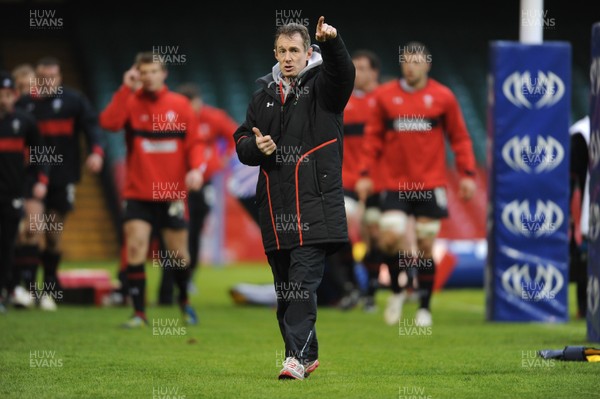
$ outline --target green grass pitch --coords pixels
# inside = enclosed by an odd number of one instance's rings
[[[477,289],[448,290],[435,294],[432,304],[434,323],[430,330],[419,331],[407,327],[416,310],[416,303],[408,302],[404,308],[405,327],[388,326],[383,323],[382,311],[389,292],[380,290],[377,299],[379,311],[368,315],[358,308],[348,312],[325,308],[319,310],[317,326],[319,337],[321,366],[305,381],[281,381],[277,380],[283,348],[273,308],[234,306],[227,290],[237,282],[271,282],[270,270],[264,265],[226,267],[204,267],[194,276],[199,293],[191,298],[201,318],[200,326],[184,326],[177,307],[154,307],[158,282],[158,270],[148,267],[148,319],[162,327],[127,331],[117,327],[131,315],[131,309],[121,307],[103,308],[62,305],[56,313],[12,309],[0,318],[0,398],[19,398],[307,398],[556,398],[599,397],[600,363],[542,361],[534,356],[538,349],[561,349],[566,345],[599,345],[585,342],[585,321],[573,320],[565,324],[509,323],[489,323],[484,321],[484,293]],[[115,263],[100,264],[69,264],[64,267],[104,267],[114,271]],[[574,315],[573,287],[570,287],[570,309]]]

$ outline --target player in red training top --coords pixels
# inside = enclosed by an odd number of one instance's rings
[[[457,101],[450,89],[427,76],[431,66],[431,53],[422,43],[410,42],[400,50],[400,62],[403,78],[382,85],[375,94],[376,106],[367,125],[364,155],[361,173],[365,176],[357,182],[356,190],[362,199],[372,191],[373,183],[370,177],[375,163],[381,156],[384,190],[382,197],[383,214],[380,221],[379,246],[385,254],[391,277],[393,295],[389,299],[384,318],[389,325],[400,321],[402,306],[406,295],[399,286],[397,277],[402,269],[416,268],[421,298],[415,321],[418,326],[430,326],[432,322],[430,306],[435,269],[432,253],[433,243],[440,229],[441,219],[447,217],[445,138],[446,134],[456,158],[457,169],[462,176],[459,185],[459,197],[464,200],[472,199],[475,189],[475,161],[471,141]],[[417,251],[412,251],[406,240],[408,216],[415,216]]]
[[[352,55],[352,61],[355,67],[356,73],[353,92],[344,110],[344,153],[342,175],[346,213],[348,221],[349,234],[352,241],[363,240],[367,245],[368,250],[363,261],[369,273],[369,285],[366,293],[364,306],[366,311],[373,311],[375,307],[374,297],[378,282],[379,266],[382,262],[378,249],[373,241],[375,238],[374,227],[378,226],[380,213],[379,206],[379,194],[381,187],[379,180],[375,182],[375,192],[366,199],[366,203],[360,205],[355,190],[356,181],[360,178],[360,163],[363,151],[365,125],[375,105],[373,94],[379,83],[380,60],[377,55],[368,50],[357,50]],[[332,264],[333,274],[336,279],[341,281],[343,296],[338,306],[344,310],[354,307],[360,298],[361,294],[354,270],[355,265],[352,246],[349,242],[340,252],[332,255]],[[379,176],[375,172],[374,179]]]
[[[201,94],[200,88],[195,83],[184,83],[175,90],[189,99],[197,121],[197,130],[204,145],[209,161],[208,169],[216,172],[224,168],[235,151],[235,143],[233,139],[233,133],[237,130],[238,124],[222,109],[217,108],[205,103]],[[211,180],[206,180],[200,190],[188,192],[189,225],[188,247],[190,255],[190,262],[191,272],[189,289],[191,294],[196,291],[193,281],[199,261],[199,255],[201,251],[201,236],[205,220],[210,211],[210,206],[216,199],[211,197],[212,190],[210,190]],[[158,303],[167,305],[172,303],[173,287],[173,280],[169,269],[164,267]]]
[[[235,143],[233,139],[233,133],[238,129],[238,124],[223,110],[209,105],[204,102],[198,87],[191,83],[180,86],[177,91],[189,99],[196,117],[198,132],[208,152],[209,169],[215,171],[222,170],[227,164],[230,158],[235,153]],[[209,205],[205,198],[206,194],[205,190],[211,181],[205,181],[203,189],[189,194],[190,219],[189,246],[192,272],[196,267],[200,245],[200,236],[205,219],[209,211]]]
[[[206,154],[196,127],[196,121],[188,99],[179,94],[169,91],[165,84],[167,73],[166,65],[149,52],[137,54],[135,65],[124,74],[123,83],[100,116],[101,127],[115,132],[125,128],[127,148],[127,176],[124,191],[124,232],[127,256],[127,278],[135,314],[123,327],[130,328],[147,325],[145,310],[145,291],[146,279],[144,269],[152,228],[161,232],[165,247],[152,261],[162,267],[173,268],[174,278],[179,290],[179,304],[188,324],[197,324],[197,316],[188,302],[187,284],[189,279],[189,260],[186,206],[187,190],[197,190],[201,188],[207,172]]]

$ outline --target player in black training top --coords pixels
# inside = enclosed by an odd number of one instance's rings
[[[18,94],[11,76],[6,72],[0,72],[0,312],[4,312],[6,303],[10,296],[14,296],[14,289],[19,279],[19,275],[14,267],[14,248],[19,223],[22,216],[27,164],[28,160],[26,156],[30,149],[44,146],[33,117],[25,112],[14,108]],[[35,181],[32,188],[32,193],[35,197],[40,199],[44,198],[47,188],[47,174],[42,165],[31,165],[31,169],[35,174]]]
[[[57,271],[61,255],[61,243],[62,231],[67,213],[73,209],[75,193],[75,184],[80,180],[80,135],[82,131],[87,141],[89,154],[86,160],[86,166],[94,173],[100,172],[103,164],[103,150],[100,144],[100,132],[96,115],[89,102],[83,95],[62,85],[62,80],[59,61],[54,58],[47,57],[40,60],[36,66],[36,76],[30,87],[30,94],[20,98],[16,106],[34,114],[39,130],[44,140],[44,146],[32,156],[41,162],[50,166],[48,192],[44,201],[45,209],[41,217],[36,217],[39,225],[35,229],[44,234],[32,234],[36,237],[45,236],[45,249],[40,258],[44,269],[44,290],[48,295],[41,296],[40,305],[43,310],[56,310],[54,298],[59,290]],[[29,244],[18,251],[20,267],[26,271],[23,275],[32,280],[24,282],[30,287],[35,280],[39,250],[39,239],[36,244]]]

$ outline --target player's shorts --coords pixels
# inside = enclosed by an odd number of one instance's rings
[[[75,184],[69,184],[65,186],[48,186],[47,193],[43,201],[46,212],[55,211],[61,214],[66,214],[74,209],[75,195]]]
[[[369,196],[368,196],[365,204],[365,208],[381,208],[380,199],[380,193],[376,193]],[[356,193],[356,192],[349,190],[344,189],[344,196],[347,197],[351,198],[356,201],[358,201],[358,197]]]
[[[151,224],[154,228],[159,229],[167,228],[172,229],[185,229],[188,225],[188,217],[185,202],[181,200],[166,202],[147,201],[130,199],[124,201],[123,210],[123,221],[126,222],[132,220],[143,220]]]
[[[66,214],[70,212],[74,209],[75,195],[76,190],[74,182],[63,186],[55,186],[49,185],[47,188],[47,193],[43,200],[44,206],[46,211],[52,210],[62,214]],[[25,184],[26,186],[24,199],[29,200],[34,199],[33,192],[33,188],[37,181],[37,177],[28,171],[25,178]]]
[[[438,187],[432,190],[410,191],[384,191],[381,195],[382,211],[398,210],[402,211],[409,215],[417,217],[426,217],[434,219],[439,219],[448,217],[447,199],[445,187]]]

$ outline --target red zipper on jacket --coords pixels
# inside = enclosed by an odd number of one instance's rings
[[[284,92],[283,84],[282,83],[280,79],[278,86],[279,84],[280,93],[280,97],[282,105],[285,104],[286,96]]]
[[[304,158],[310,154],[324,147],[337,141],[337,138],[323,143],[315,147],[308,151],[300,157],[296,164],[295,171],[295,178],[296,200],[296,206],[298,226],[300,245],[301,247],[303,244],[303,238],[301,224],[300,208],[299,195],[299,181],[298,177],[299,167]]]

